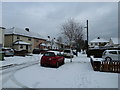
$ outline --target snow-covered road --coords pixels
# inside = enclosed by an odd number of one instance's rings
[[[97,72],[93,71],[92,67],[90,63],[90,59],[85,56],[87,55],[83,54],[80,54],[79,57],[75,57],[73,60],[73,62],[70,62],[70,59],[65,59],[65,64],[56,69],[57,68],[50,68],[42,67],[38,64],[22,69],[21,69],[13,74],[12,73],[11,79],[7,82],[3,84],[3,87],[6,88],[16,87],[21,88],[25,87],[30,88],[118,88],[118,75],[117,73],[113,73]],[[16,84],[11,83],[12,81],[16,82]]]
[[[29,67],[33,65],[38,64],[38,61],[31,61],[31,62],[19,64],[16,64],[16,65],[9,68],[5,69],[2,70],[2,74],[1,72],[0,75],[2,75],[2,79],[0,79],[1,82],[2,80],[2,85],[5,86],[3,85],[10,81],[10,83],[13,83],[11,84],[15,83],[14,84],[13,89],[16,84],[18,88],[18,86],[25,88],[26,88],[26,87],[18,82],[17,81],[14,77],[14,74],[18,71],[27,67]],[[11,82],[11,80],[12,80],[12,81]]]

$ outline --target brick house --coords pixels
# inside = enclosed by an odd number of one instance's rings
[[[38,47],[39,49],[38,44],[39,46],[41,42],[45,42],[47,40],[43,39],[42,38],[40,34],[35,34],[37,33],[31,32],[27,27],[26,29],[22,29],[14,27],[13,28],[7,29],[6,28],[4,33],[5,35],[5,42],[4,43],[5,47],[9,47],[17,50],[27,50],[28,52],[32,52],[34,48]]]

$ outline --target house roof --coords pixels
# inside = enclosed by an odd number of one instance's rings
[[[115,44],[119,44],[119,42],[118,42],[120,38],[111,38],[112,42]]]
[[[31,43],[29,43],[21,41],[18,41],[13,44],[18,45],[31,45]]]
[[[13,28],[5,29],[5,30],[4,34],[7,35],[8,35],[12,34],[25,36],[30,37],[42,39],[44,39],[40,34],[29,31],[26,31],[26,30],[14,27]]]
[[[43,46],[47,46],[43,43],[39,45]]]
[[[90,40],[91,43],[96,42],[109,42],[109,41],[102,38],[97,38],[93,39],[91,42]]]

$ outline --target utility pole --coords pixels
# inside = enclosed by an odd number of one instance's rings
[[[88,47],[89,49],[88,44],[88,19],[87,21],[87,28],[86,26],[87,30],[87,53],[88,51]]]

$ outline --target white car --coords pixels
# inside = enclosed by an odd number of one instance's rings
[[[14,56],[14,50],[10,48],[2,48],[2,50],[5,56]]]
[[[120,50],[105,50],[103,53],[103,54],[102,58],[106,61],[113,61],[111,60],[116,61],[120,61]]]
[[[64,57],[69,58],[73,58],[74,57],[73,53],[71,49],[65,49],[63,52]]]

